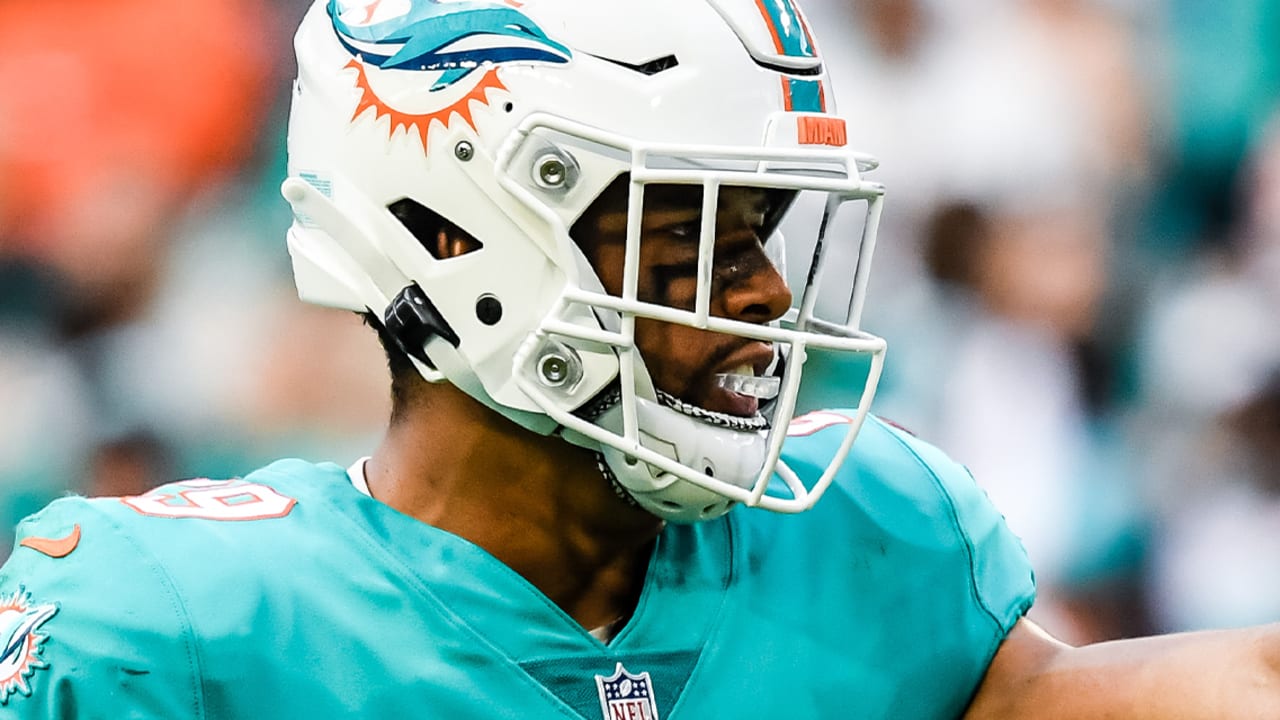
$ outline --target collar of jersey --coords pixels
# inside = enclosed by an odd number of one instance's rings
[[[668,524],[657,540],[640,599],[632,616],[607,645],[598,640],[525,579],[478,546],[458,536],[407,516],[361,492],[356,472],[363,477],[363,463],[359,461],[347,471],[357,512],[339,513],[356,526],[357,536],[371,546],[371,551],[386,555],[412,589],[430,602],[436,603],[466,632],[514,662],[522,663],[586,652],[612,657],[633,647],[655,652],[683,652],[702,647],[713,631],[734,572],[731,515],[711,522],[689,525]]]

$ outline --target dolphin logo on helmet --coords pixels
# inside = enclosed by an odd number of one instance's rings
[[[550,39],[532,20],[515,8],[491,2],[441,2],[437,0],[378,0],[358,6],[336,0],[330,0],[328,10],[340,41],[352,54],[368,64],[386,70],[438,71],[442,73],[430,89],[434,91],[449,87],[477,70],[502,63],[535,61],[565,63],[572,55],[567,47]]]
[[[572,54],[567,47],[550,39],[530,18],[513,7],[491,2],[422,0],[329,0],[326,9],[339,42],[353,57],[345,67],[357,71],[355,83],[361,94],[352,121],[372,108],[376,118],[389,117],[391,135],[398,129],[417,134],[425,152],[429,147],[429,130],[436,121],[447,128],[455,115],[475,130],[471,104],[489,105],[489,91],[506,89],[496,72],[502,64],[517,62],[568,63]],[[410,111],[400,101],[390,103],[384,97],[405,98],[405,81],[424,88],[431,100]],[[380,94],[378,88],[390,82],[395,89]],[[432,72],[429,85],[416,76]]]

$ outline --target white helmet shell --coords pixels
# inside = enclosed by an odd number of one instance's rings
[[[639,503],[664,518],[687,522],[714,517],[738,502],[790,513],[810,508],[830,482],[869,407],[885,344],[858,327],[883,189],[861,176],[875,161],[849,150],[809,28],[791,0],[528,0],[522,3],[431,0],[316,0],[295,37],[299,66],[289,126],[289,176],[282,191],[295,210],[288,240],[299,294],[306,301],[377,315],[403,340],[425,378],[449,382],[526,428],[601,451],[617,479]],[[780,323],[760,325],[711,316],[704,298],[693,312],[606,294],[568,229],[612,182],[630,177],[634,226],[646,186],[656,183],[701,184],[711,204],[722,186],[741,185],[826,193],[829,214],[849,200],[864,201],[868,210],[847,316],[834,323],[812,316],[825,254],[819,237],[799,305]],[[788,358],[767,417],[755,425],[682,409],[654,387],[634,342],[634,319],[647,317],[769,342]],[[778,458],[793,415],[807,347],[870,354],[871,371],[842,449],[819,480],[806,486]],[[475,237],[481,247],[456,257],[437,258],[389,208],[406,201],[426,208]]]

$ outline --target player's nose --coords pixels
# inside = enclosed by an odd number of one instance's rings
[[[757,248],[749,259],[743,258],[749,269],[727,279],[723,284],[721,296],[726,317],[756,323],[765,323],[781,317],[791,307],[792,295],[785,279],[761,248]]]

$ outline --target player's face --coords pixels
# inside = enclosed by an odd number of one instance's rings
[[[772,228],[765,226],[782,196],[759,189],[725,187],[719,192],[710,312],[714,316],[760,324],[776,319],[790,307],[791,295],[784,279],[765,252],[764,242]],[[761,374],[774,357],[768,343],[644,318],[636,321],[636,344],[657,387],[684,401],[706,409],[739,416],[750,416],[756,412],[759,400],[721,388],[715,378],[720,373]],[[702,195],[702,186],[647,186],[639,252],[638,300],[693,311],[696,302]],[[579,239],[609,294],[621,296],[627,228],[626,192],[608,193],[586,217]]]

